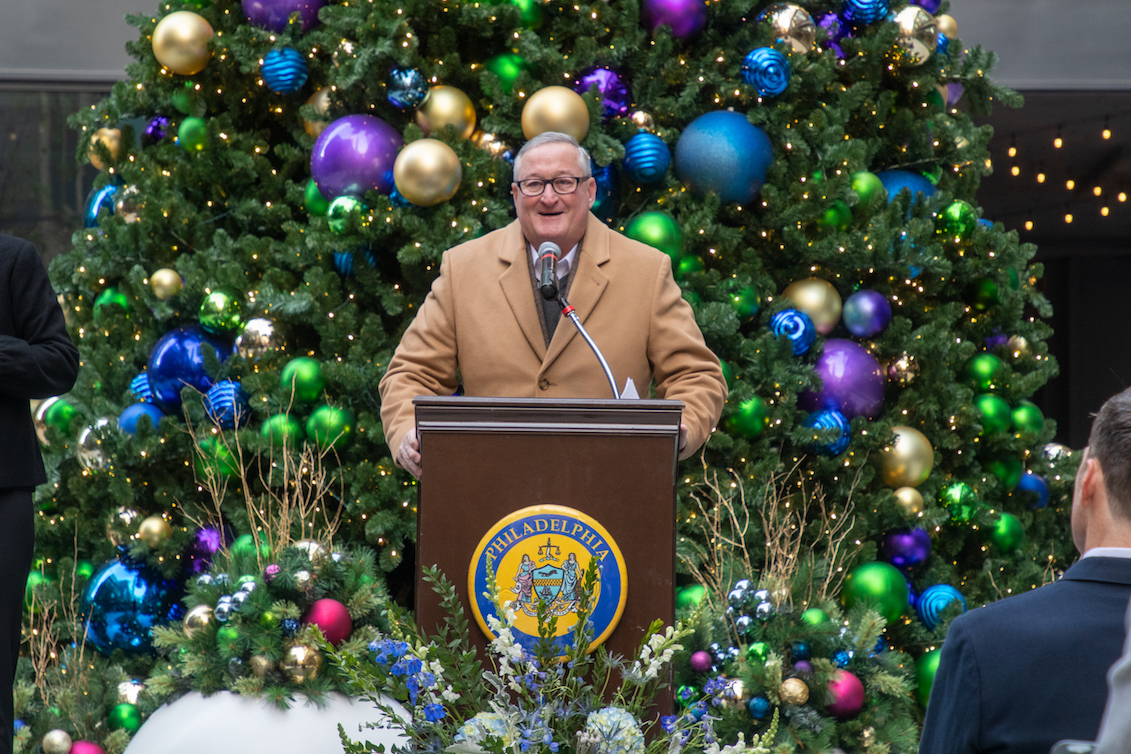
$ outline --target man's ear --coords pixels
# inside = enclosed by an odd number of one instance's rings
[[[1104,481],[1103,469],[1098,460],[1094,457],[1090,457],[1085,459],[1081,474],[1082,478],[1081,483],[1081,502],[1086,505],[1094,499],[1098,491],[1103,489]]]
[[[596,183],[594,177],[589,177],[586,181],[589,194],[589,206],[590,210],[594,206],[596,198]]]

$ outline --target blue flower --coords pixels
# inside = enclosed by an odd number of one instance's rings
[[[434,673],[429,672],[420,673],[420,682],[422,687],[427,688],[433,688],[436,682]]]
[[[421,671],[422,666],[421,662],[417,657],[405,656],[397,660],[390,669],[390,673],[395,676],[402,675],[414,675]]]
[[[671,734],[675,730],[678,717],[675,715],[667,715],[661,717],[661,726],[664,732]]]
[[[427,705],[423,709],[426,721],[431,722],[436,722],[446,717],[446,711],[442,704],[435,703]]]
[[[419,691],[419,682],[416,676],[409,676],[406,681],[406,687],[408,691],[410,702],[415,705]]]

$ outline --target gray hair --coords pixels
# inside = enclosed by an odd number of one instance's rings
[[[578,150],[579,165],[583,178],[589,178],[592,174],[590,155],[578,142],[575,138],[565,133],[552,131],[548,131],[537,135],[525,143],[515,156],[513,173],[516,177],[519,173],[522,161],[527,152],[544,145],[561,143],[570,145]]]

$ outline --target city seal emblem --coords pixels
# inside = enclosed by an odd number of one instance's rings
[[[563,656],[574,641],[580,591],[591,560],[597,562],[597,581],[593,590],[591,615],[592,639],[587,651],[592,651],[609,637],[621,618],[627,597],[627,570],[619,547],[600,522],[577,510],[559,505],[538,505],[515,511],[494,524],[483,537],[476,548],[468,571],[468,590],[472,611],[479,626],[490,639],[497,638],[487,622],[490,614],[505,623],[505,617],[498,614],[489,594],[497,592],[504,611],[513,611],[516,617],[512,631],[516,642],[532,652],[538,641],[537,612],[540,601],[546,613],[557,617],[557,630],[553,642]],[[489,575],[495,580],[494,586],[488,583]]]

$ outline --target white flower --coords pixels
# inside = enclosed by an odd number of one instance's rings
[[[637,720],[626,710],[616,707],[606,707],[588,714],[585,731],[588,737],[593,740],[596,751],[600,754],[642,754],[644,750],[644,739]]]

